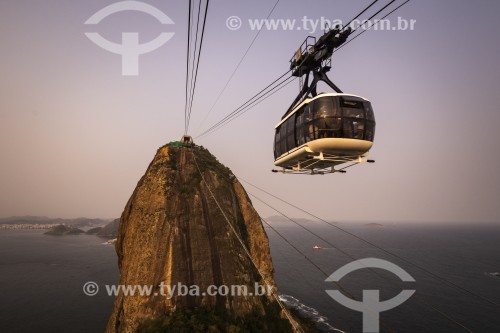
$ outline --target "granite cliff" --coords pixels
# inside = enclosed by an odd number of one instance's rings
[[[140,179],[121,216],[116,247],[120,272],[120,285],[154,286],[152,295],[125,296],[121,292],[115,299],[113,310],[106,329],[107,333],[121,333],[157,331],[172,332],[293,332],[290,323],[272,296],[236,295],[183,295],[163,296],[159,286],[197,286],[202,293],[210,286],[247,286],[250,292],[254,291],[255,282],[265,285],[264,280],[275,290],[268,239],[260,219],[243,187],[228,168],[219,163],[206,149],[197,146],[187,147],[170,144],[159,149],[144,176]],[[240,239],[248,250],[251,260],[241,244]],[[255,268],[251,261],[258,267],[261,274]]]

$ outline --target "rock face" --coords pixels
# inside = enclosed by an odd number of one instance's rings
[[[174,286],[181,284],[188,286],[198,286],[202,293],[211,285],[227,287],[245,285],[252,293],[255,281],[264,284],[211,194],[212,192],[227,218],[247,248],[267,283],[274,287],[273,270],[267,237],[259,217],[242,186],[227,168],[222,165],[206,150],[200,147],[189,148],[166,145],[159,150],[135,189],[122,214],[116,246],[120,272],[120,285],[155,285],[154,292],[160,293],[159,285]],[[274,302],[271,296],[185,296],[175,295],[171,297],[147,295],[125,296],[121,294],[115,298],[113,311],[105,332],[134,332],[145,322],[161,319],[179,309],[214,308],[225,308],[231,317],[239,318],[256,311],[269,320],[268,306]],[[274,311],[275,320],[283,320],[281,311]]]

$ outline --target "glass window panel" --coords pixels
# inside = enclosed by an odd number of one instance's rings
[[[345,108],[343,108],[343,113],[344,117],[359,118],[364,118],[364,109]]]
[[[348,119],[343,119],[343,137],[346,138],[352,138],[353,136],[353,127],[352,120]]]
[[[281,154],[285,153],[287,151],[286,146],[286,138],[283,138],[280,142],[280,150]]]
[[[333,109],[330,115],[336,117],[341,117],[342,115],[341,109],[339,101],[339,97],[331,97]]]
[[[333,111],[334,107],[332,98],[327,96],[328,97],[321,97],[315,100],[314,103],[314,118],[316,119],[321,118],[325,118],[333,114]]]
[[[298,127],[303,125],[304,113],[304,108],[302,108],[297,112],[296,117],[296,126]]]
[[[341,129],[341,118],[334,118],[330,117],[325,119],[326,128],[329,129],[333,130],[337,130]]]
[[[308,124],[305,124],[303,128],[304,137],[304,141],[307,142],[311,141],[310,132],[309,127],[312,125]]]
[[[318,139],[327,137],[327,135],[325,119],[321,118],[314,120],[315,130],[315,138]]]
[[[375,124],[376,123],[372,122],[367,121],[365,127],[365,140],[372,141],[374,140]]]
[[[360,120],[355,120],[357,121],[353,121],[353,138],[358,139],[363,139],[364,135],[364,121]]]
[[[366,102],[364,103],[366,114],[366,118],[373,121],[375,120],[373,110],[370,102]]]
[[[293,148],[294,146],[294,137],[295,117],[295,113],[294,115],[287,119],[285,123],[286,123],[286,135],[283,139],[287,141],[287,151]]]
[[[287,135],[292,134],[294,134],[295,126],[295,114],[294,114],[286,121],[287,125]]]
[[[304,127],[305,131],[306,141],[307,142],[314,140],[315,138],[314,124],[311,122]]]
[[[312,121],[313,118],[311,110],[312,110],[312,103],[308,103],[304,108],[304,123],[306,123]]]
[[[296,147],[295,140],[295,136],[293,132],[289,134],[288,133],[287,140],[287,149],[290,150]]]
[[[297,146],[299,146],[303,144],[304,143],[303,126],[303,109],[301,109],[298,113],[296,117],[295,135]]]
[[[363,100],[361,100],[355,97],[348,97],[350,98],[345,97],[341,97],[340,100],[340,106],[343,108],[347,108],[364,109]]]

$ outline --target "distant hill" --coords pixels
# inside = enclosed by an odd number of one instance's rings
[[[82,230],[77,228],[71,227],[64,225],[58,225],[48,230],[50,231],[45,232],[46,235],[60,236],[65,235],[76,235],[84,233],[86,233]]]
[[[96,228],[92,228],[86,231],[86,234],[91,235],[95,235],[103,229],[103,227],[94,227]]]
[[[116,219],[111,222],[110,222],[103,227],[95,234],[100,237],[111,238],[116,238],[118,234],[118,230],[120,222],[120,219]]]
[[[366,227],[384,227],[384,225],[383,224],[375,223],[370,223],[363,225]]]
[[[8,224],[12,225],[17,224],[62,224],[79,228],[85,228],[87,227],[92,228],[105,225],[111,221],[110,219],[103,219],[81,218],[71,219],[51,218],[43,216],[17,216],[4,218],[0,218],[0,224]]]

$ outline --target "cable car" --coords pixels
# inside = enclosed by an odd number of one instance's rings
[[[291,65],[292,75],[300,78],[303,82],[301,91],[275,128],[274,148],[275,166],[281,167],[283,173],[301,173],[320,174],[337,172],[344,173],[346,168],[362,162],[375,162],[366,158],[373,144],[375,132],[375,117],[370,101],[365,98],[356,95],[343,93],[325,74],[331,69],[331,58],[333,51],[344,43],[351,32],[349,28],[342,28],[338,26],[325,33],[318,41],[313,37],[309,36],[295,53],[290,61]],[[319,94],[315,91],[320,80],[332,88],[336,92]],[[334,167],[348,162],[352,164],[337,169]],[[309,85],[309,76],[312,72],[313,80]]]
[[[370,101],[360,96],[340,93],[323,93],[312,98],[308,98],[290,112],[275,127],[274,153],[276,166],[295,171],[311,171],[324,169],[348,162],[356,162],[365,157],[373,144],[375,132],[375,119]]]

